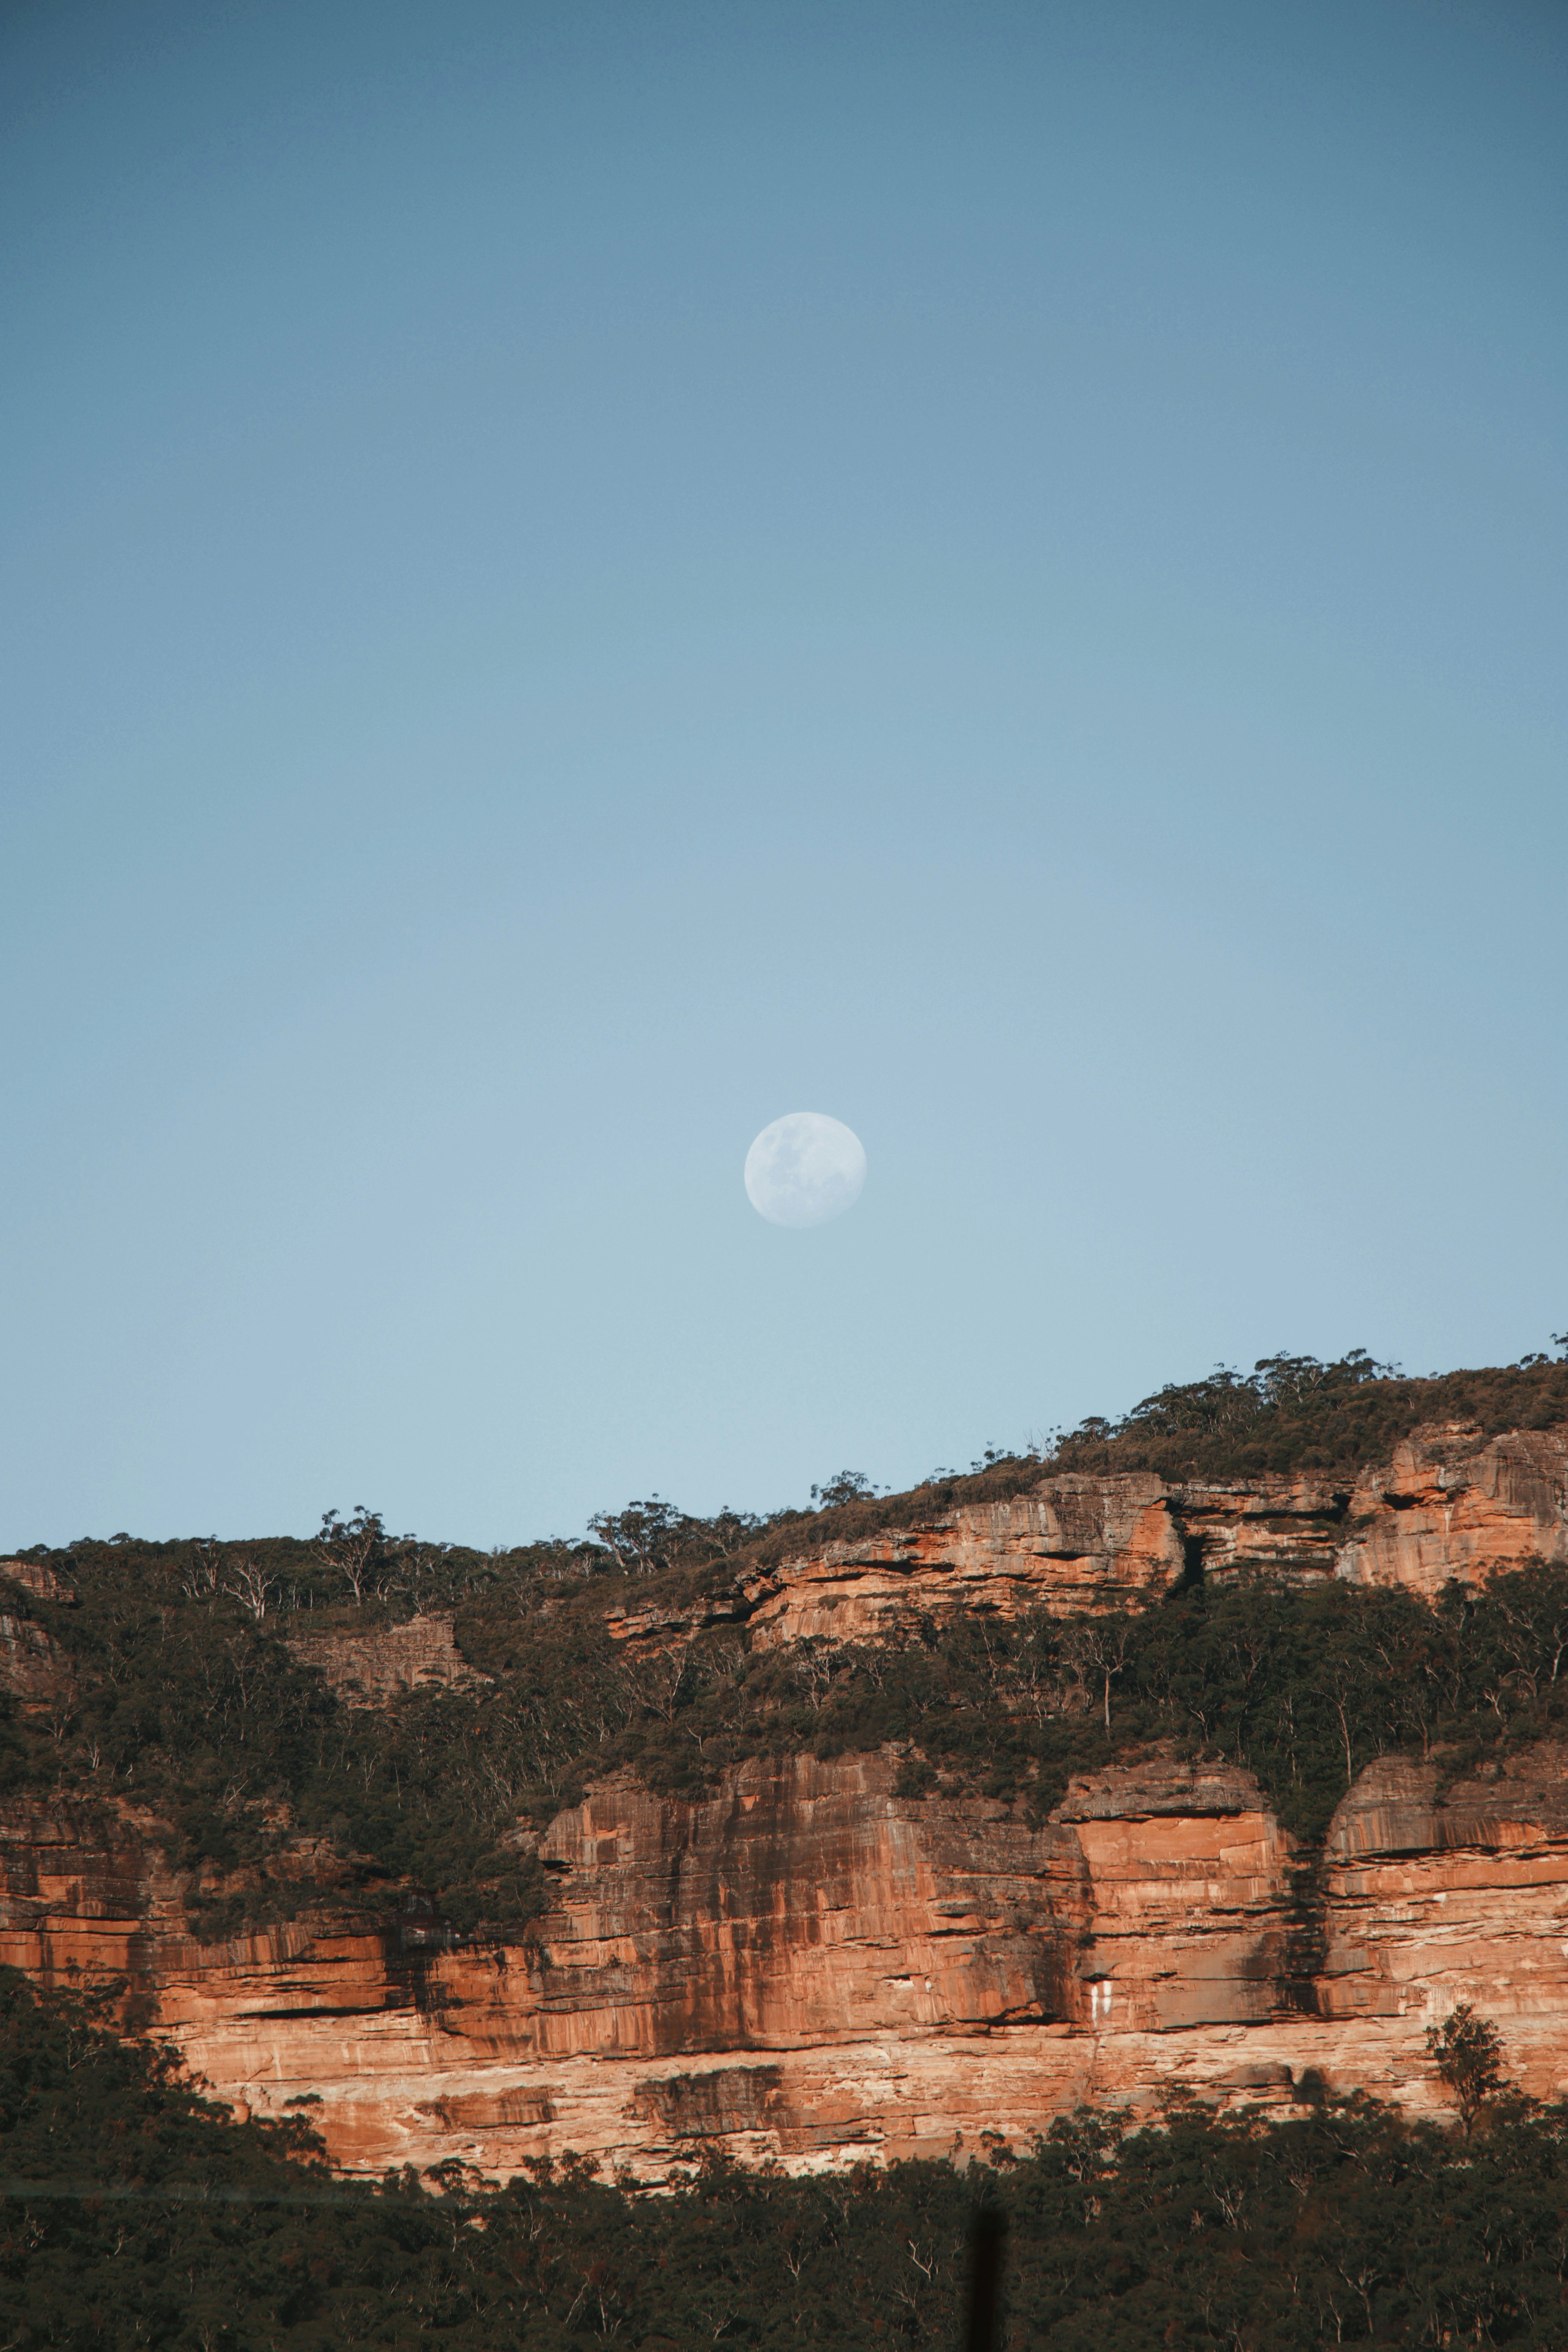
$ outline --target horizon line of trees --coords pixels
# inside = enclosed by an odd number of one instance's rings
[[[910,1489],[879,1488],[864,1473],[846,1469],[810,1488],[810,1505],[755,1513],[723,1506],[711,1514],[690,1513],[657,1494],[590,1515],[582,1538],[552,1537],[487,1551],[389,1532],[381,1513],[359,1505],[346,1517],[332,1507],[313,1538],[192,1539],[217,1553],[262,1554],[281,1546],[303,1553],[299,1570],[318,1563],[355,1603],[437,1583],[444,1563],[496,1563],[510,1573],[525,1561],[542,1574],[657,1573],[737,1559],[778,1531],[828,1513],[888,1515],[888,1505],[977,1485],[988,1494],[1057,1469],[1139,1467],[1220,1475],[1226,1462],[1241,1475],[1261,1467],[1289,1469],[1320,1454],[1323,1467],[1354,1467],[1397,1441],[1425,1415],[1473,1417],[1490,1434],[1507,1426],[1548,1427],[1568,1423],[1568,1333],[1552,1333],[1552,1350],[1528,1352],[1511,1365],[1413,1378],[1358,1348],[1331,1361],[1282,1352],[1258,1360],[1248,1374],[1222,1364],[1196,1381],[1163,1384],[1116,1419],[1095,1414],[1014,1449],[987,1444],[967,1470],[941,1466]],[[90,1548],[139,1543],[123,1529],[109,1538],[82,1538],[65,1547],[32,1546],[13,1556],[46,1559]],[[283,1586],[283,1575],[261,1566],[257,1571]]]

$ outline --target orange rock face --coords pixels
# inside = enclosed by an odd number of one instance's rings
[[[458,1949],[426,1910],[370,1925],[308,1919],[216,1947],[198,1944],[147,1817],[18,1800],[0,1807],[0,1958],[57,1983],[123,1975],[154,2003],[156,2024],[221,2095],[258,2114],[306,2098],[341,2162],[371,2169],[459,2158],[497,2173],[573,2148],[654,2179],[708,2146],[801,2167],[979,2145],[994,2134],[1016,2145],[1084,2098],[1147,2110],[1173,2083],[1221,2101],[1289,2101],[1307,2070],[1421,2108],[1441,2105],[1423,2035],[1460,2000],[1497,2021],[1516,2078],[1542,2095],[1568,2091],[1568,1754],[1544,1748],[1440,1793],[1436,1767],[1385,1759],[1363,1772],[1338,1811],[1320,1864],[1307,1870],[1245,1771],[1155,1759],[1080,1780],[1047,1822],[978,1799],[900,1797],[891,1757],[750,1761],[701,1801],[662,1799],[619,1777],[558,1818],[539,1845],[554,1901],[524,1943]],[[626,1641],[667,1648],[707,1622],[745,1622],[751,1641],[876,1640],[946,1612],[1114,1606],[1194,1572],[1402,1584],[1430,1598],[1454,1575],[1479,1581],[1531,1556],[1568,1559],[1568,1439],[1428,1427],[1349,1489],[1310,1476],[1168,1486],[1152,1476],[1049,1477],[1016,1500],[827,1550],[678,1613],[622,1615],[611,1627]],[[464,1672],[448,1620],[434,1618],[304,1651],[355,1701]],[[59,1664],[26,1618],[0,1615],[0,1677],[28,1704],[45,1705]]]
[[[1207,1580],[1248,1570],[1300,1583],[1333,1577],[1354,1582],[1403,1585],[1431,1599],[1451,1577],[1480,1581],[1532,1556],[1568,1560],[1568,1441],[1560,1430],[1484,1438],[1474,1427],[1431,1425],[1397,1446],[1389,1465],[1346,1483],[1311,1475],[1168,1485],[1152,1475],[1044,1476],[1032,1491],[1002,1505],[962,1505],[930,1525],[829,1546],[684,1614],[631,1611],[610,1621],[618,1638],[658,1647],[721,1620],[745,1620],[752,1641],[872,1641],[909,1631],[923,1618],[984,1611],[1006,1616],[1040,1606],[1059,1613],[1126,1605],[1200,1570]]]
[[[1043,1480],[1037,1492],[999,1505],[962,1507],[935,1528],[879,1535],[858,1545],[834,1545],[820,1556],[789,1563],[757,1591],[751,1622],[753,1638],[777,1643],[810,1638],[863,1641],[903,1630],[924,1614],[984,1611],[1008,1615],[1043,1604],[1064,1612],[1132,1603],[1178,1580],[1185,1565],[1181,1529],[1161,1481],[1136,1474],[1109,1478],[1063,1477]]]
[[[1568,1755],[1549,1748],[1438,1799],[1435,1769],[1385,1760],[1361,1775],[1330,1835],[1310,1984],[1296,1981],[1291,1848],[1245,1772],[1157,1761],[1079,1780],[1052,1819],[1036,1827],[1000,1803],[898,1797],[889,1758],[752,1761],[700,1802],[663,1800],[618,1779],[557,1820],[540,1847],[557,1896],[528,1945],[456,1950],[417,1913],[368,1933],[305,1923],[215,1948],[194,1944],[142,1826],[127,1820],[107,1839],[80,1810],[9,1805],[0,1842],[5,1892],[0,1958],[52,1979],[123,1970],[155,1997],[158,2025],[223,2095],[263,2114],[308,2096],[339,2160],[366,2168],[458,2158],[503,2175],[530,2157],[574,2148],[652,2178],[710,2145],[799,2168],[1027,2137],[1085,2097],[1146,2110],[1174,2082],[1218,2101],[1289,2101],[1306,2069],[1426,2108],[1443,2104],[1424,2053],[1423,2030],[1467,1998],[1499,2023],[1517,2077],[1542,2095],[1568,2088]]]
[[[68,1581],[46,1564],[22,1558],[0,1559],[0,1576],[37,1598],[68,1606],[75,1605],[77,1595]]]
[[[1479,1583],[1535,1554],[1558,1563],[1568,1558],[1568,1442],[1559,1431],[1513,1433],[1477,1445],[1474,1432],[1459,1427],[1427,1427],[1396,1447],[1388,1468],[1364,1474],[1351,1500],[1351,1523],[1336,1562],[1336,1572],[1354,1581],[1403,1585],[1432,1599],[1452,1577]]]

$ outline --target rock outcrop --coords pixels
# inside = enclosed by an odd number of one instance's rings
[[[378,1916],[318,1912],[221,1944],[203,1943],[153,1818],[121,1804],[12,1799],[0,1808],[0,1958],[54,1983],[125,1979],[195,2070],[242,2108],[276,2114],[306,2100],[340,2161],[369,2169],[458,2158],[497,2173],[572,2148],[652,2178],[711,2146],[796,2167],[1026,2139],[1057,2112],[1090,2098],[1147,2111],[1174,2084],[1219,2101],[1291,2102],[1310,2072],[1422,2108],[1442,2103],[1424,2051],[1425,2029],[1466,2000],[1499,2023],[1513,2074],[1533,2093],[1568,2092],[1568,1753],[1545,1746],[1447,1787],[1438,1762],[1382,1758],[1354,1780],[1318,1854],[1299,1854],[1247,1771],[1154,1755],[1076,1781],[1047,1820],[992,1800],[900,1794],[896,1756],[752,1759],[700,1799],[661,1798],[625,1775],[604,1781],[537,1842],[552,1901],[521,1941],[464,1947],[415,1898]],[[724,1622],[753,1643],[882,1639],[946,1612],[1101,1609],[1202,1574],[1399,1585],[1430,1598],[1456,1575],[1479,1582],[1531,1557],[1568,1559],[1568,1435],[1420,1429],[1382,1467],[1345,1485],[1310,1476],[1167,1485],[1149,1475],[1047,1476],[1021,1496],[821,1550],[677,1610],[622,1613],[611,1627],[627,1643],[660,1651]],[[354,1705],[468,1675],[447,1617],[291,1643]],[[49,1570],[9,1561],[0,1597],[0,1681],[26,1707],[54,1704],[67,1666],[26,1604],[73,1599]],[[300,1879],[332,1884],[334,1858],[300,1850]]]
[[[0,1559],[0,1576],[32,1597],[64,1606],[76,1606],[78,1598],[74,1586],[46,1563],[28,1559],[13,1557]]]
[[[1356,1582],[1404,1586],[1431,1600],[1451,1578],[1479,1582],[1535,1555],[1557,1563],[1568,1559],[1568,1437],[1561,1431],[1511,1433],[1479,1444],[1473,1429],[1441,1425],[1418,1430],[1394,1448],[1388,1466],[1364,1473],[1351,1497],[1350,1518],[1334,1571]]]
[[[25,1713],[45,1711],[69,1699],[75,1680],[68,1655],[23,1608],[6,1607],[6,1585],[16,1587],[17,1593],[64,1606],[73,1605],[76,1597],[70,1586],[44,1564],[21,1559],[0,1559],[0,1690],[17,1701]]]
[[[469,1669],[456,1644],[451,1613],[419,1613],[404,1622],[366,1632],[353,1631],[287,1637],[287,1647],[301,1664],[319,1667],[335,1694],[353,1704],[375,1705],[407,1690],[426,1686],[475,1687],[486,1679]]]
[[[1245,1771],[1156,1759],[1078,1780],[1050,1820],[1034,1824],[1000,1802],[899,1797],[891,1757],[752,1761],[701,1801],[666,1800],[617,1778],[559,1817],[539,1846],[555,1899],[526,1944],[461,1949],[419,1909],[376,1925],[305,1919],[216,1947],[195,1942],[144,1820],[11,1801],[0,1824],[1,1958],[55,1982],[123,1973],[153,2001],[156,2024],[226,2099],[263,2114],[308,2099],[338,2159],[365,2168],[458,2158],[502,2175],[530,2158],[575,2149],[650,2178],[712,2146],[796,2168],[1028,2138],[1056,2113],[1089,2097],[1148,2111],[1172,2084],[1219,2101],[1290,2102],[1309,2071],[1426,2109],[1443,2104],[1424,2053],[1424,2028],[1468,1999],[1498,2021],[1516,2076],[1542,2095],[1568,2087],[1568,1754],[1543,1747],[1489,1778],[1439,1790],[1437,1768],[1384,1759],[1363,1773],[1336,1815],[1311,1900],[1312,1976],[1300,1981],[1304,1895],[1289,1843]]]
[[[26,1712],[46,1709],[68,1698],[74,1678],[68,1659],[44,1629],[31,1620],[0,1609],[0,1690],[16,1699]]]
[[[875,1641],[960,1612],[1011,1615],[1040,1606],[1059,1614],[1128,1605],[1195,1574],[1211,1580],[1249,1571],[1296,1583],[1330,1580],[1403,1586],[1430,1600],[1453,1577],[1480,1582],[1532,1557],[1568,1560],[1568,1435],[1557,1429],[1486,1438],[1471,1425],[1422,1427],[1394,1449],[1389,1464],[1348,1481],[1309,1475],[1168,1485],[1152,1474],[1049,1475],[1005,1503],[961,1505],[925,1526],[883,1529],[858,1541],[834,1543],[680,1611],[629,1609],[611,1619],[611,1633],[632,1644],[661,1647],[719,1622],[745,1622],[753,1642]]]

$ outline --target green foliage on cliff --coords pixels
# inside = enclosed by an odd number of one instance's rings
[[[1568,2302],[1568,2107],[1496,2101],[1468,2137],[1415,2125],[1358,2096],[1281,2123],[1174,2106],[1162,2127],[1127,2132],[1114,2116],[1079,2111],[1015,2157],[993,2142],[991,2163],[913,2162],[797,2180],[709,2162],[665,2196],[624,2190],[574,2161],[488,2189],[451,2167],[434,2193],[407,2174],[374,2186],[335,2179],[313,2157],[304,2130],[228,2123],[181,2084],[159,2051],[107,2033],[76,2003],[40,1998],[9,1972],[0,1977],[0,2338],[10,2352],[327,2352],[342,2345],[544,2352],[607,2342],[668,2352],[708,2342],[777,2352],[806,2343],[868,2352],[890,2344],[950,2348],[961,2340],[968,2235],[981,2201],[1005,2216],[1002,2341],[1008,2352],[1141,2352],[1164,2343],[1248,2352],[1305,2352],[1324,2343],[1561,2347]]]
[[[1568,1425],[1568,1355],[1528,1357],[1517,1364],[1411,1379],[1358,1349],[1332,1362],[1285,1355],[1261,1360],[1248,1375],[1223,1367],[1196,1382],[1166,1385],[1115,1421],[1093,1415],[1031,1454],[1009,1454],[991,1450],[966,1473],[944,1469],[909,1492],[854,1499],[814,1516],[811,1542],[853,1541],[883,1528],[919,1527],[963,1502],[1006,1501],[1049,1474],[1151,1472],[1171,1481],[1243,1478],[1271,1473],[1310,1473],[1352,1481],[1358,1470],[1387,1460],[1394,1447],[1424,1423],[1471,1423],[1487,1435]],[[803,1514],[781,1513],[752,1539],[742,1554],[747,1562],[766,1566],[800,1552]]]
[[[579,1774],[626,1763],[664,1792],[698,1794],[724,1765],[755,1754],[811,1752],[825,1758],[900,1742],[910,1751],[901,1783],[911,1795],[941,1788],[1025,1800],[1038,1817],[1060,1801],[1072,1775],[1099,1769],[1159,1741],[1185,1756],[1228,1760],[1256,1772],[1284,1825],[1309,1841],[1320,1837],[1354,1777],[1382,1753],[1440,1754],[1449,1772],[1568,1727],[1568,1570],[1535,1566],[1497,1580],[1482,1593],[1453,1586],[1434,1610],[1406,1592],[1338,1585],[1300,1591],[1252,1580],[1210,1590],[1197,1584],[1136,1612],[1083,1619],[971,1620],[875,1645],[816,1642],[753,1654],[721,1632],[645,1665],[603,1661],[605,1704],[617,1691],[621,1727],[573,1759]]]
[[[1333,1361],[1281,1354],[1259,1360],[1249,1374],[1222,1367],[1195,1382],[1166,1384],[1114,1421],[1094,1415],[1030,1453],[1013,1454],[992,1448],[967,1471],[940,1470],[913,1489],[879,1494],[859,1473],[843,1472],[811,1492],[819,1507],[751,1514],[726,1507],[708,1517],[688,1513],[657,1496],[593,1516],[589,1541],[546,1540],[486,1553],[388,1534],[375,1513],[330,1514],[314,1541],[283,1538],[204,1548],[216,1559],[242,1555],[271,1580],[279,1607],[448,1607],[470,1593],[541,1580],[591,1576],[673,1577],[710,1585],[831,1542],[858,1539],[884,1528],[918,1526],[963,1503],[1008,1500],[1048,1474],[1150,1472],[1173,1482],[1300,1473],[1352,1479],[1425,1423],[1463,1423],[1484,1435],[1568,1426],[1568,1345],[1553,1356],[1533,1354],[1514,1364],[1411,1378],[1358,1349]],[[138,1546],[167,1555],[193,1546]]]
[[[1422,1423],[1473,1423],[1486,1434],[1553,1427],[1568,1422],[1568,1360],[1537,1355],[1514,1365],[1411,1379],[1356,1350],[1331,1363],[1284,1355],[1260,1360],[1249,1376],[1222,1368],[1198,1382],[1163,1387],[1115,1423],[1090,1420],[1058,1442],[1052,1466],[1089,1471],[1146,1469],[1170,1479],[1247,1477],[1274,1471],[1347,1475],[1388,1458],[1394,1447]]]
[[[875,1645],[818,1642],[752,1652],[738,1629],[716,1628],[668,1654],[638,1659],[607,1635],[604,1608],[618,1587],[605,1578],[500,1579],[470,1589],[455,1619],[473,1686],[414,1690],[379,1707],[352,1706],[272,1629],[318,1625],[320,1611],[257,1620],[187,1549],[119,1546],[76,1552],[77,1605],[29,1604],[73,1661],[76,1686],[51,1709],[5,1724],[14,1784],[57,1790],[87,1805],[127,1799],[153,1810],[209,1937],[323,1903],[383,1912],[391,1933],[426,1904],[416,1930],[515,1937],[546,1899],[526,1839],[598,1776],[626,1767],[665,1794],[699,1796],[726,1766],[755,1755],[903,1749],[902,1788],[1020,1799],[1039,1818],[1062,1799],[1070,1779],[1156,1743],[1253,1769],[1287,1828],[1314,1840],[1356,1775],[1380,1753],[1438,1754],[1449,1772],[1568,1727],[1568,1570],[1536,1566],[1496,1580],[1480,1594],[1454,1586],[1433,1610],[1405,1592],[1339,1586],[1300,1591],[1258,1581],[1190,1587],[1137,1612],[1089,1619],[972,1620]]]
[[[329,1513],[314,1539],[139,1543],[126,1537],[27,1556],[65,1580],[75,1598],[49,1600],[7,1589],[6,1609],[36,1619],[70,1664],[53,1702],[28,1709],[0,1700],[0,1790],[52,1790],[83,1805],[149,1807],[208,1937],[326,1904],[379,1912],[415,1934],[517,1936],[546,1900],[527,1838],[599,1776],[626,1767],[662,1792],[700,1794],[724,1766],[755,1755],[902,1748],[905,1791],[986,1792],[1047,1813],[1073,1777],[1156,1742],[1251,1768],[1289,1829],[1315,1840],[1356,1772],[1379,1753],[1441,1751],[1447,1769],[1564,1727],[1568,1574],[1541,1568],[1446,1596],[1435,1611],[1403,1592],[1199,1583],[1123,1617],[926,1625],[879,1645],[816,1642],[753,1652],[741,1626],[721,1623],[668,1654],[637,1657],[605,1630],[611,1606],[722,1608],[741,1572],[879,1524],[1017,1490],[1048,1465],[993,1458],[973,1475],[889,1499],[841,1473],[822,1512],[693,1517],[654,1496],[595,1519],[595,1540],[482,1553],[391,1535],[374,1512]],[[1484,1428],[1549,1425],[1568,1412],[1568,1364],[1544,1360],[1428,1382],[1403,1381],[1356,1352],[1331,1365],[1289,1357],[1157,1393],[1115,1426],[1090,1423],[1057,1446],[1056,1467],[1187,1471],[1355,1467],[1425,1417],[1468,1414]],[[310,1643],[383,1633],[422,1611],[451,1617],[469,1685],[416,1689],[371,1708],[329,1688]]]

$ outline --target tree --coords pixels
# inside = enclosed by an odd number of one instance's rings
[[[387,1568],[414,1538],[388,1538],[381,1514],[360,1506],[346,1521],[334,1510],[325,1511],[316,1542],[317,1556],[341,1571],[356,1604],[363,1602],[367,1586],[379,1591]]]
[[[619,1514],[599,1513],[589,1519],[588,1528],[598,1543],[610,1552],[619,1569],[626,1573],[654,1573],[668,1567],[688,1515],[657,1495],[642,1500],[633,1500]]]
[[[278,1590],[278,1579],[258,1560],[247,1554],[230,1561],[222,1591],[245,1608],[258,1623],[265,1620],[268,1605]]]
[[[1514,1572],[1490,1580],[1486,1594],[1489,1629],[1510,1674],[1527,1689],[1531,1702],[1537,1698],[1542,1684],[1556,1685],[1568,1657],[1568,1582],[1559,1568],[1534,1558]]]
[[[1063,1654],[1088,1683],[1091,1675],[1100,1679],[1104,1728],[1109,1735],[1111,1723],[1110,1696],[1112,1681],[1126,1672],[1134,1628],[1129,1619],[1121,1616],[1105,1620],[1079,1619],[1069,1627],[1063,1640]]]
[[[825,1509],[854,1502],[875,1498],[878,1489],[862,1473],[843,1469],[824,1485],[811,1486],[813,1503]]]
[[[1480,2110],[1500,2094],[1506,2084],[1500,2034],[1489,2021],[1477,2016],[1470,2003],[1459,2003],[1439,2027],[1427,2029],[1426,2042],[1439,2076],[1456,2097],[1464,2134],[1468,2138]]]

